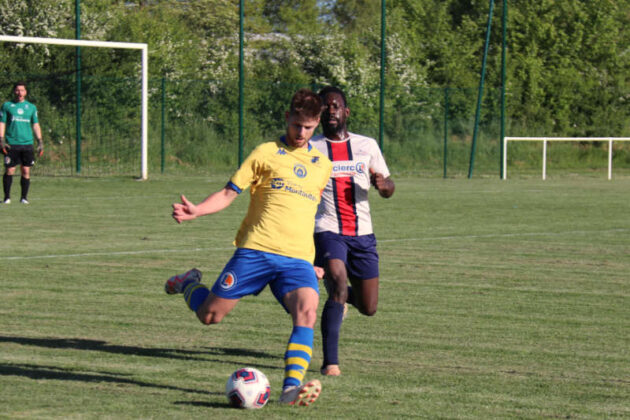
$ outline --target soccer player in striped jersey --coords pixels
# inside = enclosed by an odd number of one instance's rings
[[[308,406],[319,396],[321,385],[317,379],[302,384],[311,359],[315,324],[319,299],[318,279],[313,264],[315,252],[313,234],[316,209],[331,172],[331,162],[320,152],[309,144],[309,140],[319,124],[321,109],[321,98],[309,89],[301,89],[292,98],[290,109],[286,114],[287,134],[276,141],[261,144],[249,155],[224,188],[195,205],[182,196],[181,203],[173,204],[173,216],[178,223],[218,212],[228,207],[243,190],[250,187],[250,201],[248,211],[235,238],[236,251],[214,284],[210,289],[201,283],[201,272],[195,269],[170,278],[165,285],[167,294],[182,293],[189,308],[194,311],[201,322],[208,325],[220,322],[235,306],[241,298],[247,295],[258,295],[268,284],[276,299],[292,317],[293,327],[285,353],[285,374],[280,403]]]
[[[390,173],[377,143],[374,139],[349,132],[346,124],[350,113],[343,90],[328,85],[319,92],[324,107],[321,118],[323,134],[312,139],[312,144],[328,157],[333,163],[332,175],[323,193],[316,217],[315,235],[316,253],[315,265],[325,268],[325,283],[328,293],[321,319],[324,358],[321,373],[328,376],[337,376],[341,374],[338,353],[339,333],[348,303],[356,307],[361,314],[373,316],[377,310],[379,278],[379,261],[367,195],[372,184],[383,198],[391,197],[395,189],[395,184],[390,178]]]

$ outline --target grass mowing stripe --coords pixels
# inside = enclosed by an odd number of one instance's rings
[[[378,241],[384,243],[441,240],[459,240],[508,237],[545,236],[576,235],[580,235],[598,233],[620,233],[630,231],[630,229],[611,229],[607,230],[576,231],[556,232],[536,232],[522,233],[500,234],[474,235],[452,236],[417,238],[382,239]],[[70,258],[100,256],[135,255],[153,253],[167,254],[168,253],[177,253],[215,251],[233,250],[234,247],[225,247],[221,248],[200,248],[178,249],[141,250],[131,251],[98,252],[90,253],[68,254],[35,255],[33,256],[0,256],[0,260],[23,260],[47,258]]]
[[[97,252],[91,253],[69,254],[56,254],[46,255],[24,256],[10,256],[0,257],[0,260],[28,260],[37,259],[60,258],[78,258],[104,256],[120,256],[131,255],[152,254],[156,253],[158,254],[181,253],[217,251],[234,250],[234,247],[224,248],[199,248],[177,249],[142,250],[134,251]]]

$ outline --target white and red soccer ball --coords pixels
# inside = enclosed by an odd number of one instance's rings
[[[245,367],[237,370],[230,376],[226,384],[226,395],[231,407],[252,409],[261,408],[267,403],[270,395],[270,384],[265,374],[257,369],[249,367]]]

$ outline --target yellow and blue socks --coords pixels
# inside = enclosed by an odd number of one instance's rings
[[[344,304],[331,300],[327,300],[325,303],[321,318],[321,326],[323,350],[323,354],[324,358],[323,363],[324,367],[332,364],[339,365],[338,352],[339,333],[343,319]]]
[[[210,292],[208,288],[204,285],[195,280],[190,279],[183,282],[181,289],[185,300],[188,307],[195,313],[199,307],[206,299]]]
[[[294,326],[287,347],[284,357],[285,367],[285,377],[283,383],[283,389],[292,386],[300,386],[303,380],[311,360],[312,354],[313,339],[314,333],[312,328],[300,326]]]

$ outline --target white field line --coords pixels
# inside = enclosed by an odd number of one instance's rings
[[[541,232],[519,233],[492,234],[480,235],[444,236],[416,238],[383,239],[377,241],[380,243],[389,243],[419,241],[456,240],[462,240],[488,238],[544,236],[578,235],[600,233],[621,233],[630,232],[630,229],[622,228],[617,229],[599,230],[581,230],[558,232]],[[52,254],[28,256],[0,256],[0,260],[26,260],[39,259],[62,258],[77,258],[103,256],[120,256],[150,254],[166,254],[170,253],[220,251],[234,250],[234,247],[214,247],[216,248],[162,249],[104,252],[65,254]]]
[[[419,238],[411,238],[389,239],[378,240],[379,243],[398,242],[425,241],[443,240],[464,239],[472,239],[512,237],[546,236],[576,235],[580,235],[598,233],[616,233],[629,232],[630,229],[622,228],[616,228],[618,229],[598,230],[581,230],[558,232],[541,232],[519,233],[492,234],[478,235],[450,236],[431,237]]]
[[[184,252],[188,253],[193,252],[216,251],[233,250],[236,248],[234,247],[226,247],[224,248],[205,248],[173,249],[144,250],[128,251],[100,252],[68,254],[52,254],[28,256],[0,256],[0,260],[24,260],[39,259],[62,258],[77,258],[101,256],[121,256],[136,255],[149,254],[180,253]]]

